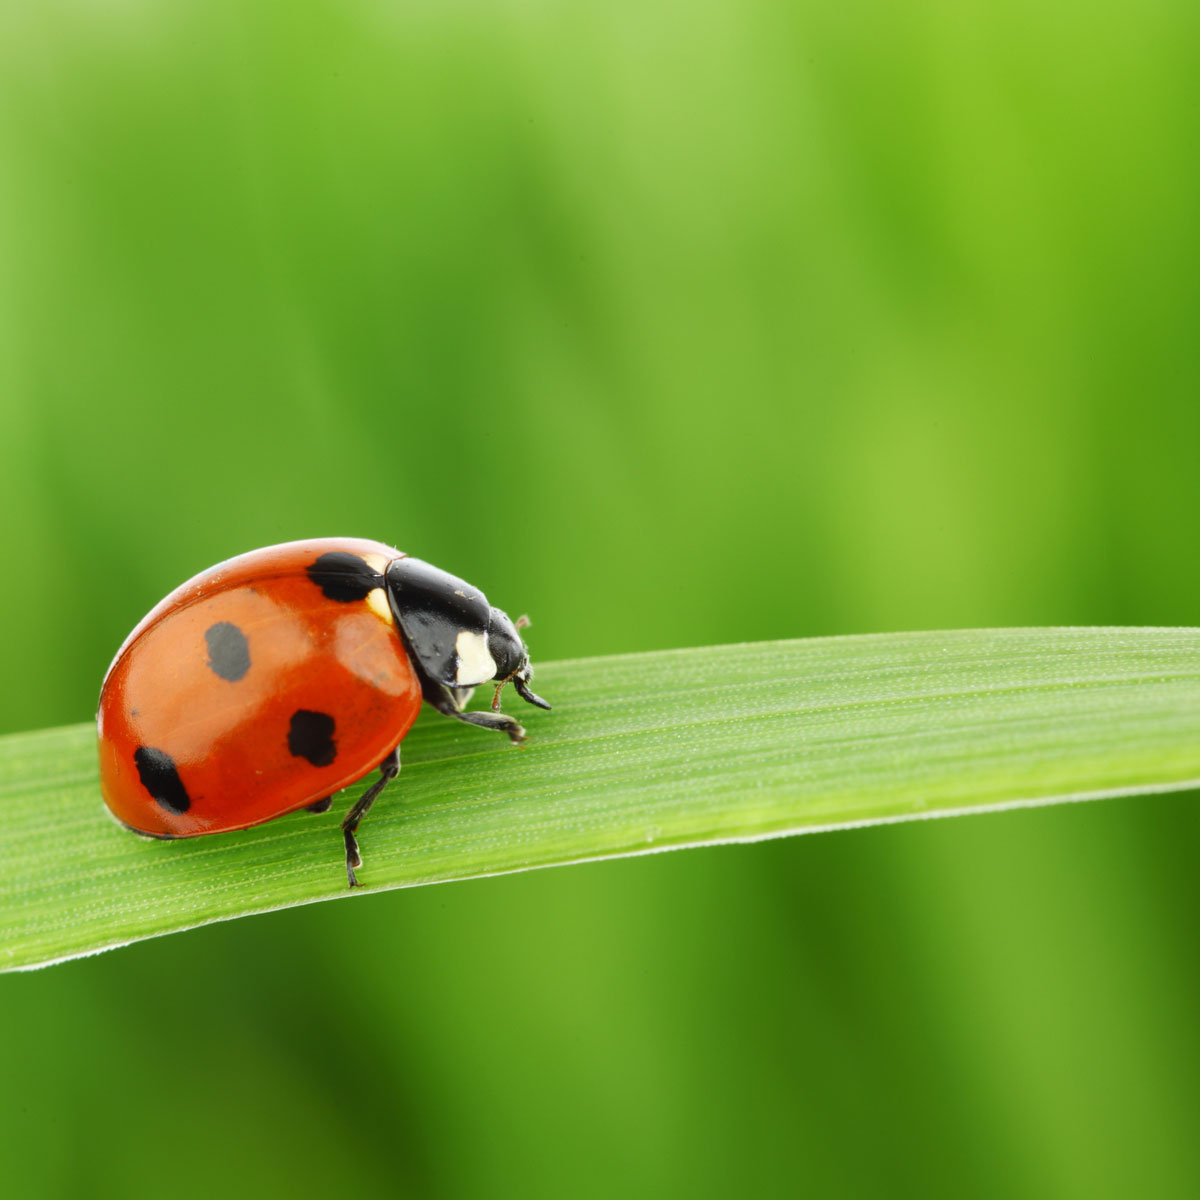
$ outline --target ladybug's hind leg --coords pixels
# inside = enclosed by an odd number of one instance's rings
[[[399,774],[400,768],[399,746],[383,760],[379,767],[381,777],[368,788],[348,812],[342,823],[346,853],[346,867],[350,887],[360,886],[354,870],[363,864],[355,834],[360,822],[385,786]]]

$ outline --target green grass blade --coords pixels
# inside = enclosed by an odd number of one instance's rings
[[[536,685],[556,706],[552,713],[523,709],[532,741],[519,751],[497,736],[426,713],[404,743],[404,771],[361,828],[364,885],[382,889],[688,846],[1014,806],[1200,786],[1200,630],[1196,629],[1028,629],[879,635],[718,647],[556,663],[540,668]],[[42,965],[218,920],[355,893],[346,890],[338,822],[359,788],[349,789],[327,815],[297,814],[243,833],[174,842],[142,841],[108,820],[98,792],[93,729],[90,724],[0,738],[0,970]]]

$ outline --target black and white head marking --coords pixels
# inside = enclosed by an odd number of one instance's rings
[[[512,621],[501,610],[491,607],[482,593],[464,581],[421,560],[405,557],[392,562],[387,569],[387,588],[393,614],[428,695],[430,687],[446,688],[453,696],[490,680],[512,681],[523,698],[542,707],[550,707],[526,687],[532,673],[528,653]]]
[[[486,637],[490,610],[485,597],[464,581],[421,560],[405,557],[392,562],[387,569],[388,592],[394,615],[408,649],[423,677],[448,687],[469,687],[491,677],[493,673],[477,674],[487,670],[489,659]]]

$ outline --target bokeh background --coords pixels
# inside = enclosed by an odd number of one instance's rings
[[[0,7],[0,427],[2,732],[90,720],[103,668],[129,628],[171,586],[218,559],[269,542],[334,533],[378,537],[469,577],[505,608],[530,611],[537,659],[744,640],[921,628],[1074,623],[1197,624],[1200,429],[1200,10],[1193,0],[808,1],[273,0],[4,0]],[[375,896],[238,921],[0,982],[0,1162],[10,1195],[768,1196],[1179,1197],[1200,1195],[1196,793],[667,855]]]

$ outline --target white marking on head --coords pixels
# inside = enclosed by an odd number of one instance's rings
[[[393,622],[393,616],[390,604],[385,590],[382,586],[372,589],[367,595],[366,600],[368,607],[383,620],[389,624]]]
[[[488,648],[485,634],[463,629],[457,636],[455,648],[458,662],[455,680],[456,684],[463,687],[474,686],[494,677],[497,670],[497,665]]]

